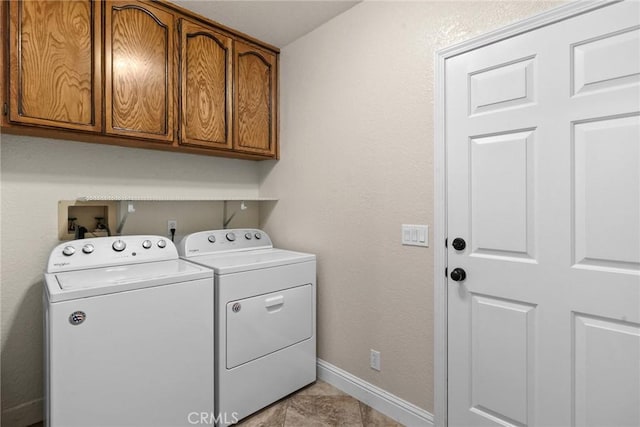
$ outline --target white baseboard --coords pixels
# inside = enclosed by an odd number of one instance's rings
[[[385,415],[406,426],[413,427],[424,426],[432,427],[434,424],[433,415],[427,411],[357,377],[321,359],[317,359],[317,372],[318,378],[326,382],[366,404]]]
[[[2,412],[1,423],[2,427],[26,427],[39,422],[43,421],[44,411],[44,403],[43,399],[37,399],[8,409]]]

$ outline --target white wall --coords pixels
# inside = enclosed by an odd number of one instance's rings
[[[280,246],[318,253],[318,355],[322,359],[427,410],[433,412],[433,249],[400,246],[401,224],[433,224],[433,125],[434,51],[541,11],[559,3],[517,1],[513,2],[433,2],[365,1],[281,50],[281,161],[264,163],[261,193],[281,199],[271,210],[261,210],[261,224]],[[381,350],[382,369],[379,373],[369,368],[369,349]]]
[[[259,163],[246,161],[44,139],[3,135],[0,143],[1,163],[1,264],[2,390],[3,426],[24,425],[41,420],[43,367],[41,280],[50,250],[58,243],[58,200],[71,200],[87,195],[123,195],[169,197],[257,197],[259,182]],[[221,227],[221,203],[146,203],[135,203],[137,211],[128,219],[123,234],[145,233],[166,234],[166,214],[179,221],[178,235],[201,229]],[[237,214],[231,226],[257,226],[257,204],[248,203],[251,209]],[[238,207],[233,203],[230,212]]]

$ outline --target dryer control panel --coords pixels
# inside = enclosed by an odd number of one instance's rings
[[[46,272],[51,273],[101,267],[178,259],[177,249],[173,242],[161,236],[145,235],[135,236],[117,236],[82,239],[65,242],[54,248],[50,255]]]
[[[268,249],[273,247],[270,238],[264,231],[257,229],[225,229],[221,230],[212,230],[194,233],[184,237],[178,246],[178,250],[181,256],[186,257],[210,253],[227,252],[252,249]]]

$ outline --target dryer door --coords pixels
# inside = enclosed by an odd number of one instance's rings
[[[227,343],[226,368],[230,369],[310,338],[313,330],[313,300],[312,285],[308,284],[297,287],[230,302],[226,306]]]

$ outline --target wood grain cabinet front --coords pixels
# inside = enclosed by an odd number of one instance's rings
[[[134,1],[106,1],[105,13],[105,111],[106,133],[134,137],[170,142],[174,139],[174,15],[166,10],[151,4]]]
[[[2,2],[0,6],[0,30],[8,41],[0,45],[0,66],[3,70],[0,91],[4,104],[5,116],[0,120],[3,132],[156,149],[259,160],[278,158],[278,49],[165,1],[137,0],[17,0]],[[8,32],[2,25],[9,23]]]
[[[277,64],[277,56],[273,53],[239,41],[235,41],[235,70],[234,93],[235,97],[234,112],[234,146],[235,150],[275,157],[277,153],[277,76],[276,72]]]
[[[101,117],[101,34],[100,3],[91,1],[38,1],[23,0],[8,2],[10,20],[9,29],[9,120],[14,123],[99,132],[102,126]]]
[[[232,39],[208,28],[181,18],[180,23],[180,108],[180,144],[223,149],[232,149],[232,140]]]

